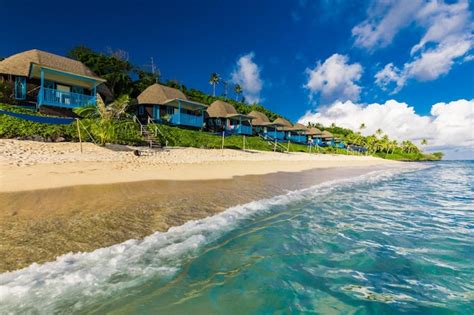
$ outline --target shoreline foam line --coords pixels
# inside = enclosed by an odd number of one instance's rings
[[[200,251],[205,245],[215,241],[253,216],[270,212],[277,206],[283,206],[289,203],[328,194],[338,188],[360,183],[369,183],[382,181],[402,173],[424,169],[421,165],[412,165],[408,167],[395,167],[371,172],[351,178],[329,181],[300,190],[291,191],[285,194],[232,207],[218,214],[204,219],[190,221],[180,226],[170,228],[167,232],[157,232],[140,240],[131,240],[87,253],[70,253],[59,257],[54,261],[42,264],[33,264],[23,269],[0,274],[0,313],[36,311],[48,313],[54,311],[57,306],[73,311],[86,307],[87,298],[91,299],[104,298],[115,292],[134,287],[144,283],[153,277],[163,277],[163,280],[169,280],[179,271],[184,262]]]

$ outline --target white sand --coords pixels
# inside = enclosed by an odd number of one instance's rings
[[[222,150],[213,150],[190,148],[168,148],[163,150],[147,151],[146,156],[135,157],[133,153],[135,147],[117,146],[100,147],[90,143],[83,143],[83,154],[78,143],[48,143],[0,139],[0,192],[9,192],[89,184],[101,184],[150,180],[187,180],[231,178],[235,176],[266,174],[281,171],[294,172],[317,168],[380,165],[380,164],[397,163],[377,158],[364,156],[334,155],[299,153],[281,153],[254,151]],[[142,150],[149,150],[145,148],[138,148]]]

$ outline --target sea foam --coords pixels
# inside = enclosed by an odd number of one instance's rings
[[[293,202],[322,195],[329,194],[338,187],[360,183],[373,183],[390,178],[396,174],[409,171],[418,170],[420,166],[404,165],[370,173],[356,177],[325,182],[314,186],[270,198],[232,207],[214,216],[199,220],[190,221],[180,226],[170,228],[167,232],[157,232],[141,240],[130,240],[108,247],[85,253],[71,253],[58,257],[56,261],[40,264],[33,264],[21,270],[0,274],[0,313],[54,313],[57,309],[73,311],[81,309],[87,306],[88,297],[105,298],[113,296],[115,292],[139,286],[152,279],[161,279],[164,283],[172,278],[180,271],[182,264],[198,254],[205,245],[215,241],[225,233],[257,215],[261,215]]]

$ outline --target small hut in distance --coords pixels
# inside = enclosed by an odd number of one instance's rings
[[[233,105],[226,102],[220,100],[216,100],[207,108],[206,113],[206,129],[216,132],[221,132],[223,131],[230,134],[248,135],[252,135],[252,124],[251,126],[252,117],[248,115],[241,114],[237,112]]]
[[[300,123],[295,123],[292,129],[292,141],[294,142],[303,143],[307,143],[308,139],[307,133],[309,129],[307,127]]]
[[[308,140],[310,140],[312,144],[319,146],[323,145],[322,144],[322,140],[321,135],[322,137],[322,131],[315,127],[311,127],[310,129],[309,127],[306,133]]]
[[[284,140],[285,140],[298,143],[306,143],[307,139],[306,134],[307,128],[301,124],[297,124],[294,126],[287,120],[283,118],[278,118],[273,122],[280,124],[279,131],[282,131],[284,134]]]
[[[278,127],[282,126],[281,124],[270,121],[268,117],[264,113],[257,111],[253,111],[248,114],[252,117],[252,123],[254,130],[254,134],[262,136],[266,139],[272,140],[284,140],[284,133],[278,130]]]
[[[147,123],[148,119],[160,123],[168,123],[173,125],[197,128],[202,128],[204,120],[203,113],[207,106],[206,105],[188,100],[184,93],[177,89],[156,83],[147,88],[137,97],[138,103],[137,117],[144,123]]]

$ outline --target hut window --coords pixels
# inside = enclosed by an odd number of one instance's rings
[[[172,107],[168,106],[166,109],[166,113],[169,115],[173,115],[174,113],[174,107]]]
[[[26,99],[26,78],[24,77],[16,77],[15,82],[15,99],[19,100],[23,100]]]
[[[84,88],[75,86],[72,86],[71,92],[73,93],[80,94],[84,94]]]
[[[138,109],[138,113],[139,115],[143,115],[144,113],[144,106],[139,106]]]

